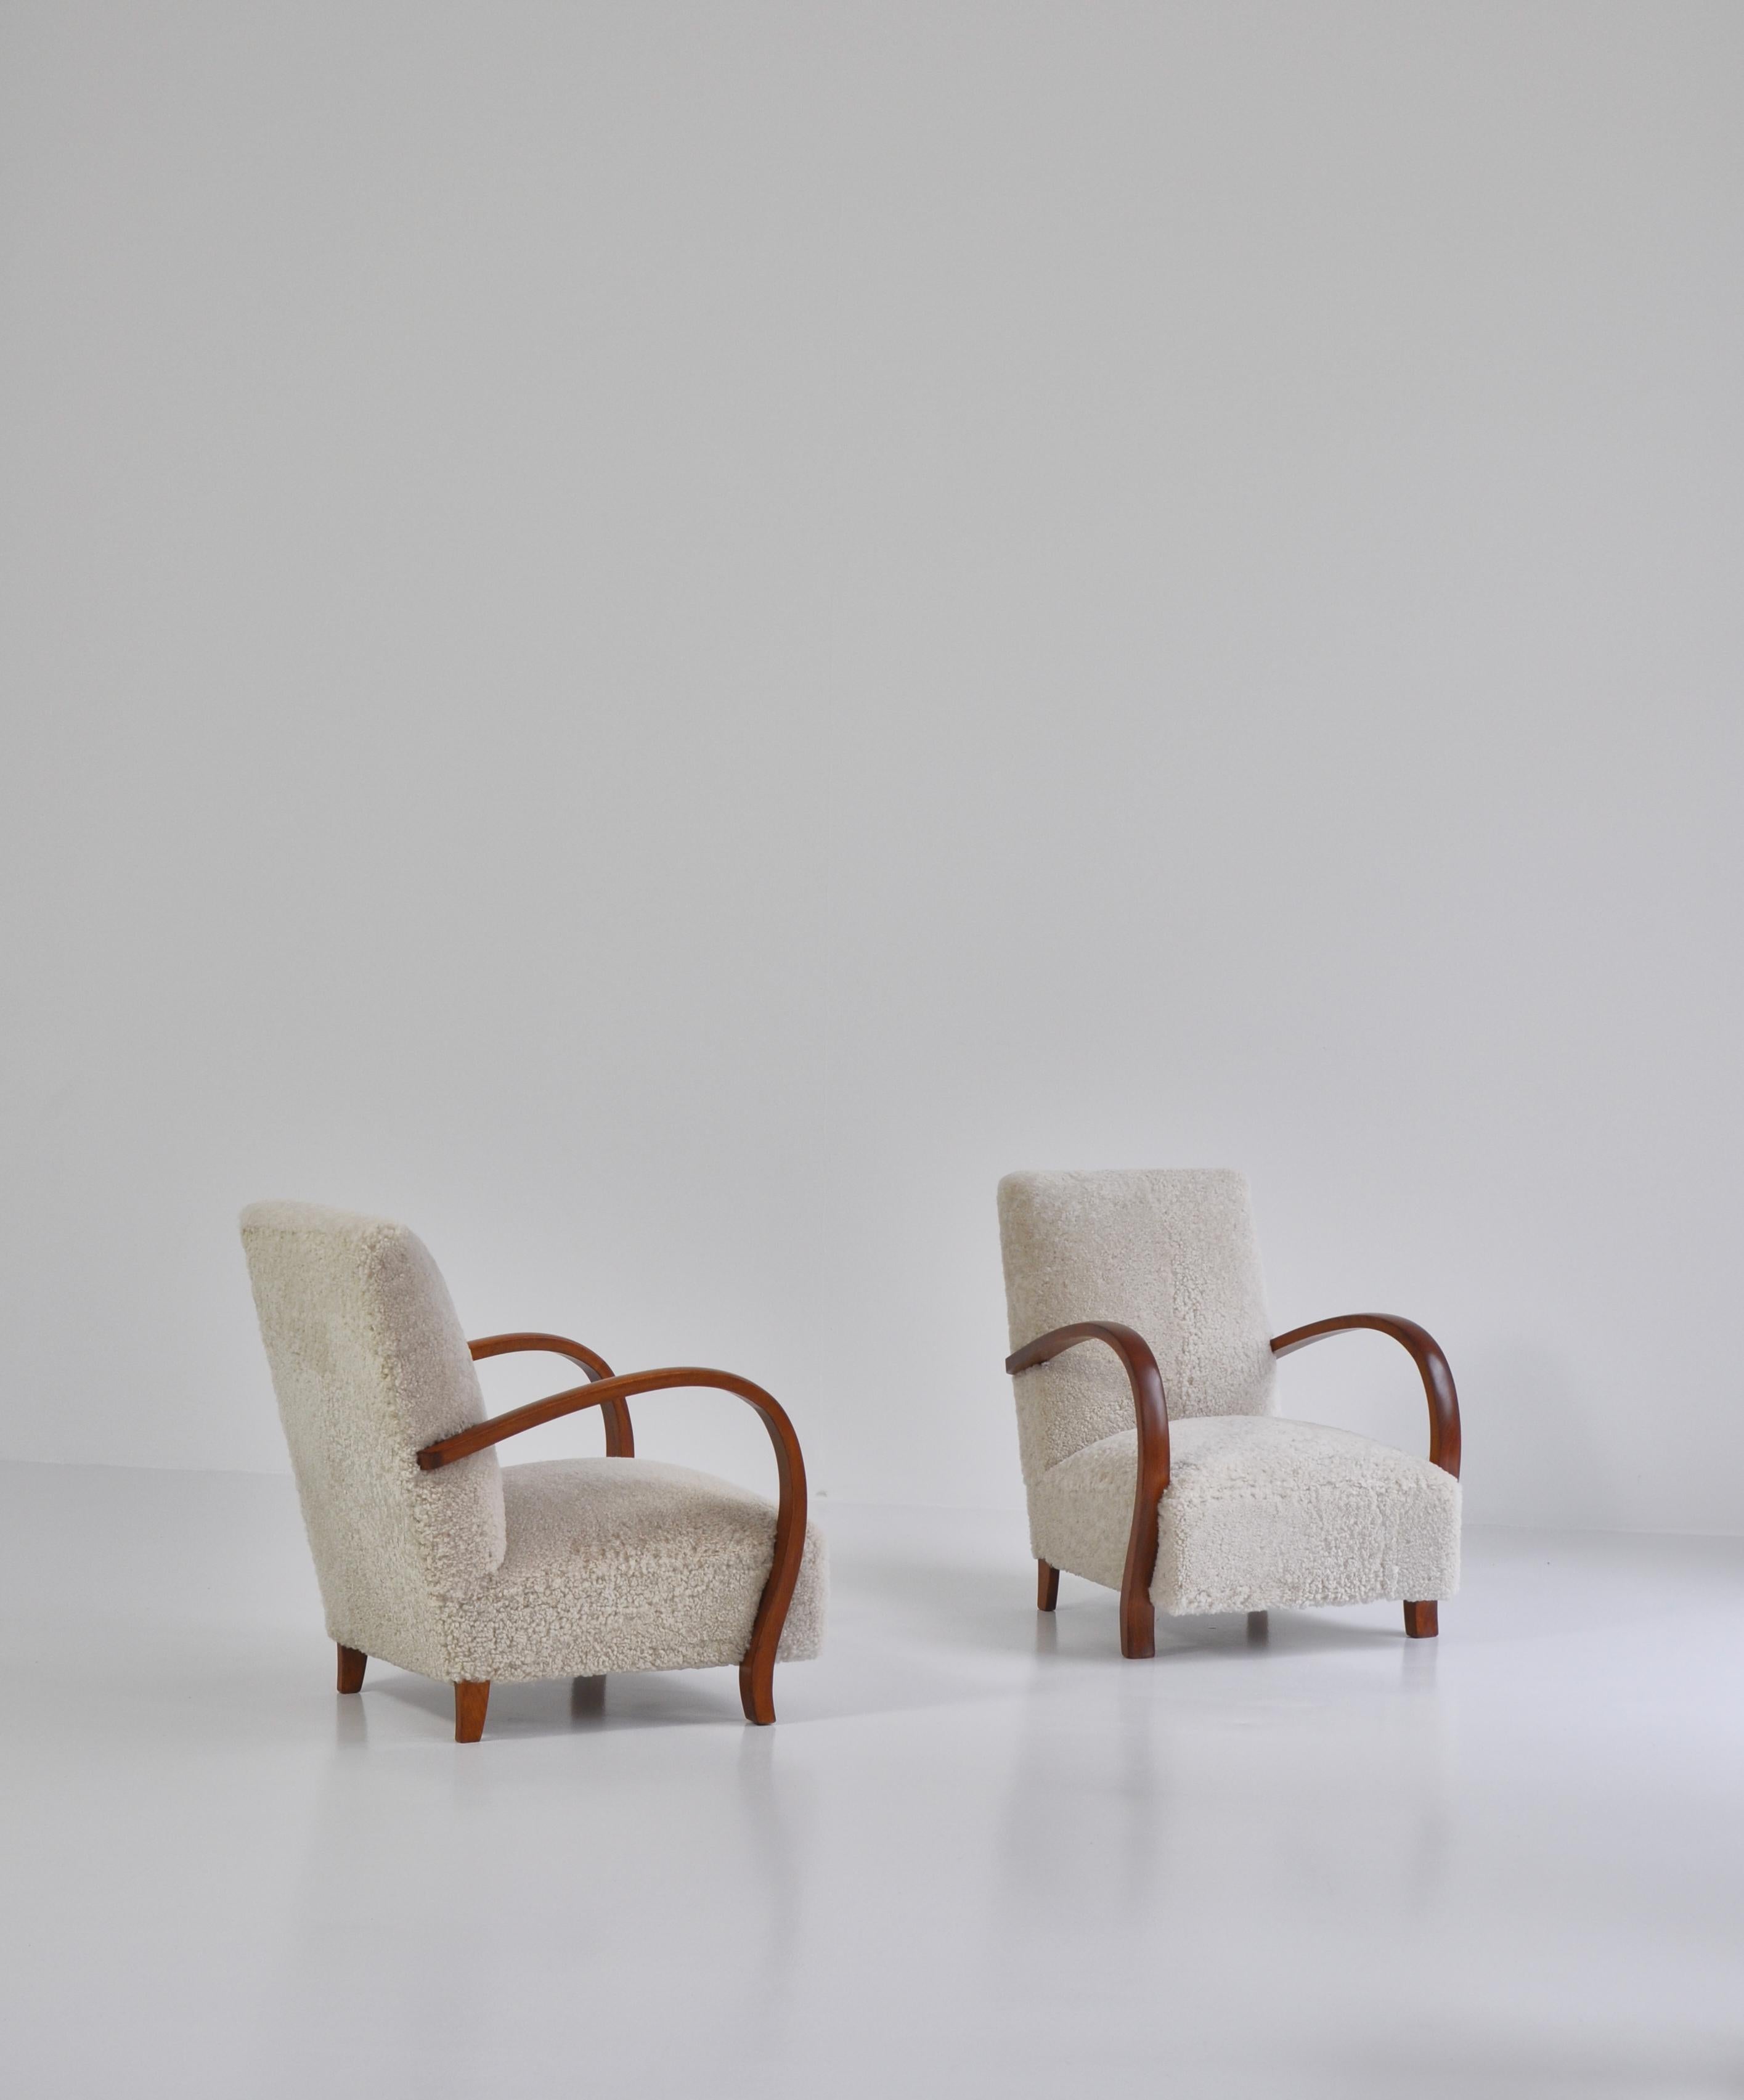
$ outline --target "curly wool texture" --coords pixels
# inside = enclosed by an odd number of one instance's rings
[[[421,1473],[414,1458],[419,1447],[484,1419],[483,1400],[464,1335],[439,1271],[417,1238],[397,1224],[305,1204],[269,1202],[244,1211],[241,1231],[262,1330],[330,1631],[342,1643],[430,1675],[446,1676],[441,1608],[479,1590],[504,1559],[506,1536],[497,1456],[488,1450],[435,1473]]]
[[[1014,1172],[998,1184],[998,1204],[1011,1348],[1058,1327],[1095,1319],[1131,1326],[1151,1344],[1162,1375],[1170,1418],[1271,1412],[1275,1369],[1246,1180],[1228,1170]],[[1015,1381],[1024,1476],[1032,1483],[1077,1449],[1133,1425],[1133,1402],[1123,1366],[1106,1347],[1090,1343],[1022,1374]]]
[[[469,1348],[439,1271],[416,1236],[394,1222],[294,1202],[255,1204],[242,1215],[242,1238],[330,1635],[338,1643],[441,1680],[508,1680],[735,1664],[742,1658],[773,1558],[776,1508],[724,1480],[645,1460],[606,1458],[500,1467],[493,1449],[426,1474],[415,1462],[417,1449],[486,1417]],[[826,1602],[827,1568],[821,1533],[808,1525],[804,1560],[778,1653],[803,1660],[819,1652]]]
[[[506,1679],[720,1665],[742,1659],[772,1559],[775,1511],[762,1497],[717,1478],[657,1461],[600,1458],[532,1462],[502,1471],[509,1550],[488,1587],[456,1614],[451,1657],[458,1674]],[[808,1524],[805,1555],[777,1653],[782,1661],[811,1660],[821,1652],[826,1602],[826,1546],[817,1527]]]
[[[1460,1483],[1429,1460],[1331,1427],[1275,1417],[1191,1418],[1170,1425],[1170,1484],[1160,1504],[1157,1560],[1150,1595],[1160,1611],[1185,1614],[1451,1597],[1460,1581]],[[1029,1502],[1033,1550],[1039,1560],[1112,1588],[1121,1585],[1137,1478],[1137,1430],[1130,1429],[1079,1450],[1031,1486]]]

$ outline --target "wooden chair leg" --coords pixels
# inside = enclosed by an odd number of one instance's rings
[[[1129,1659],[1147,1659],[1155,1656],[1154,1607],[1147,1593],[1130,1595],[1123,1589],[1120,1615],[1121,1655]]]
[[[739,1682],[742,1708],[746,1721],[754,1725],[772,1725],[776,1718],[773,1695],[774,1653],[773,1646],[766,1646],[762,1651],[748,1655],[739,1668]]]
[[[342,1694],[354,1694],[359,1692],[363,1685],[368,1659],[366,1652],[336,1643],[337,1659],[337,1691]]]
[[[1059,1570],[1045,1560],[1037,1560],[1037,1610],[1045,1612],[1050,1612],[1055,1610],[1057,1604]]]
[[[454,1686],[455,1704],[455,1739],[457,1743],[477,1742],[482,1736],[491,1688],[489,1681],[457,1682]]]
[[[1438,1607],[1436,1600],[1420,1602],[1407,1601],[1403,1606],[1404,1626],[1407,1636],[1419,1639],[1436,1637],[1438,1632]]]

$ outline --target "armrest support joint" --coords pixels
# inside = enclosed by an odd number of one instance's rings
[[[1094,1321],[1064,1326],[1032,1341],[1008,1357],[1005,1368],[1013,1376],[1045,1363],[1082,1342],[1099,1341],[1113,1350],[1125,1368],[1132,1396],[1138,1434],[1137,1473],[1134,1509],[1121,1592],[1121,1652],[1130,1657],[1147,1657],[1155,1653],[1154,1612],[1150,1594],[1157,1553],[1160,1502],[1169,1479],[1169,1425],[1166,1399],[1161,1375],[1149,1344],[1134,1328],[1118,1322]]]

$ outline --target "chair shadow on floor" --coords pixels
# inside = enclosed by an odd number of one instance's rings
[[[575,1736],[632,1728],[743,1725],[735,1670],[722,1668],[689,1672],[626,1672],[613,1675],[493,1684],[484,1742],[513,1737]],[[340,1708],[355,1710],[372,1695],[428,1715],[447,1733],[452,1729],[453,1695],[450,1686],[379,1663],[372,1665],[360,1700],[341,1700]]]
[[[863,1551],[851,1555],[852,1577],[836,1607],[836,1631],[822,1662],[804,1666],[788,1688],[787,1722],[958,1706],[1002,1696],[998,1688],[962,1666],[974,1654],[997,1665],[1025,1656],[1068,1665],[1095,1665],[1134,1676],[1244,1656],[1262,1669],[1268,1660],[1316,1653],[1403,1653],[1416,1660],[1419,1676],[1434,1663],[1434,1644],[1411,1643],[1394,1625],[1365,1622],[1346,1611],[1278,1611],[1156,1619],[1156,1657],[1138,1662],[1121,1657],[1116,1595],[1068,1576],[1055,1612],[1037,1612],[1028,1564],[1004,1568]],[[719,1726],[741,1722],[735,1672],[724,1668],[495,1684],[484,1740],[575,1736],[619,1730]],[[338,1701],[352,1712],[377,1697],[428,1716],[434,1728],[451,1729],[452,1695],[449,1686],[374,1662],[360,1701]],[[341,1741],[362,1740],[363,1732],[341,1722]],[[777,1671],[777,1701],[782,1704],[784,1671]]]
[[[866,1555],[855,1564],[857,1597],[840,1611],[844,1624],[864,1623],[872,1601],[901,1636],[930,1648],[1049,1654],[1084,1660],[1105,1656],[1121,1661],[1117,1593],[1071,1577],[1063,1577],[1058,1608],[1046,1614],[1034,1609],[1032,1564],[1015,1562],[1010,1569]],[[1366,1621],[1346,1607],[1174,1617],[1159,1612],[1156,1621],[1156,1662],[1250,1647],[1296,1654],[1308,1652],[1381,1652],[1408,1645],[1398,1624]]]

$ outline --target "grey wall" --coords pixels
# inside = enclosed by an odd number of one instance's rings
[[[68,6],[5,11],[6,732],[0,1450],[10,1457],[252,1468],[283,1462],[232,1224],[252,1196],[295,1193],[405,1215],[430,1240],[471,1328],[555,1325],[623,1362],[722,1361],[785,1395],[834,1495],[1015,1502],[992,1185],[1013,1165],[1235,1163],[1253,1177],[1278,1325],[1366,1305],[1416,1314],[1444,1339],[1466,1396],[1470,1512],[1489,1520],[1737,1529],[1744,1440],[1737,1354],[1741,447],[1743,10],[1725,5],[914,6]],[[1376,1341],[1292,1361],[1285,1404],[1415,1441],[1424,1430],[1408,1365]],[[644,1404],[645,1445],[752,1473],[758,1441],[711,1400]],[[527,1453],[583,1448],[597,1432],[566,1425]]]

